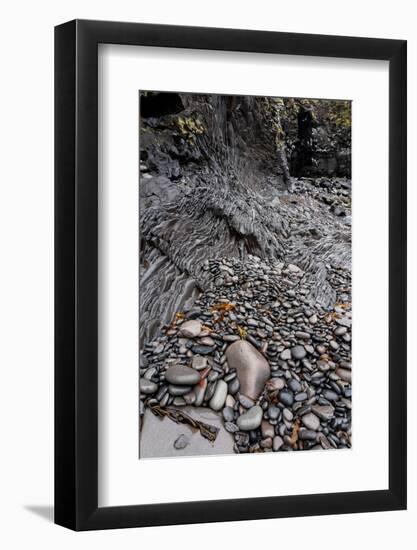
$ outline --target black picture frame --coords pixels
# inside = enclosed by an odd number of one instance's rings
[[[76,530],[86,530],[316,515],[395,510],[406,509],[406,111],[406,41],[212,28],[204,28],[96,21],[76,20],[55,27],[55,523]],[[97,346],[98,324],[98,80],[98,45],[102,43],[347,58],[389,61],[389,404],[389,489],[383,490],[286,496],[112,507],[98,507],[98,353]]]

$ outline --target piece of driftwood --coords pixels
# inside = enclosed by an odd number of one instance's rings
[[[149,409],[157,416],[162,417],[167,417],[177,423],[182,423],[190,425],[193,428],[198,430],[202,436],[212,442],[216,440],[217,435],[219,431],[219,428],[194,419],[189,415],[179,409],[171,407],[163,407],[158,404],[148,404]]]

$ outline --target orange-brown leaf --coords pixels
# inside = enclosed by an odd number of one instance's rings
[[[221,304],[216,304],[212,306],[211,305],[210,311],[213,312],[219,311],[220,312],[224,312],[232,310],[235,308],[235,304],[229,303],[219,303]]]
[[[291,437],[291,445],[294,449],[296,447],[298,440],[298,436],[301,424],[300,419],[296,419],[293,425],[293,427]]]

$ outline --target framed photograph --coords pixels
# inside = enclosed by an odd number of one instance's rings
[[[394,40],[76,20],[55,28],[55,523],[76,530],[86,530],[406,509],[406,41]]]

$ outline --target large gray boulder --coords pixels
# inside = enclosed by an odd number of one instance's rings
[[[236,369],[237,374],[240,384],[240,392],[245,395],[256,401],[262,392],[267,381],[270,377],[270,367],[268,362],[262,354],[251,344],[245,340],[240,340],[230,345],[226,351],[226,355],[229,367]]]

